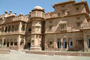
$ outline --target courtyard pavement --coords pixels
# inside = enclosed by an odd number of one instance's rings
[[[80,56],[52,56],[46,55],[32,54],[28,54],[24,52],[20,51],[16,51],[12,50],[11,51],[9,54],[0,54],[0,60],[90,60],[90,57]]]

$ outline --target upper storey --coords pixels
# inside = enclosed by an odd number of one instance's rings
[[[87,2],[83,1],[79,2],[71,1],[67,1],[65,2],[59,3],[55,3],[53,7],[55,10],[54,12],[47,13],[45,14],[46,20],[47,18],[60,17],[67,16],[79,14],[86,13],[90,14],[89,13],[89,8]]]
[[[16,17],[16,13],[12,14],[12,11],[10,11],[9,15],[7,11],[5,11],[5,14],[1,15],[0,18],[0,24],[4,24],[12,22],[20,21],[27,22],[28,20],[28,18],[24,16],[22,15],[24,14],[21,14],[17,16]]]

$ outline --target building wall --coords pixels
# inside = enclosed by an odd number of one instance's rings
[[[54,50],[62,51],[75,50],[86,50],[84,51],[90,50],[89,43],[89,38],[90,40],[89,34],[90,36],[89,32],[90,33],[89,31],[90,27],[89,28],[90,24],[89,19],[88,6],[86,2],[80,2],[76,3],[75,1],[69,1],[65,2],[59,3],[54,3],[56,4],[52,7],[56,10],[52,12],[45,13],[43,8],[39,7],[35,7],[30,13],[28,17],[24,16],[22,15],[24,14],[21,14],[17,16],[16,14],[12,14],[12,11],[10,11],[9,15],[6,11],[5,14],[1,15],[0,16],[0,43],[3,47],[7,47],[7,46],[12,49],[21,50],[25,49],[24,48],[28,49],[27,48],[31,50],[42,50],[40,49],[51,50],[49,51]],[[6,30],[7,28],[7,32]],[[7,42],[4,42],[5,41]]]

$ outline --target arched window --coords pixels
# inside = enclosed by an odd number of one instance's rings
[[[31,34],[31,28],[30,28],[28,30]]]
[[[14,31],[14,25],[12,25],[12,31]]]
[[[18,29],[18,25],[16,25],[15,30],[16,32]]]
[[[69,48],[72,48],[73,47],[72,38],[67,39],[69,40]]]
[[[57,43],[58,48],[61,48],[61,40],[62,39],[58,38]]]
[[[49,41],[48,43],[48,47],[51,48],[53,48],[53,41]]]
[[[5,32],[7,32],[7,25],[5,28]]]
[[[9,25],[8,30],[9,33],[11,28],[11,27]]]

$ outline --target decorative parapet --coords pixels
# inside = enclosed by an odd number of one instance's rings
[[[9,22],[22,21],[27,22],[28,20],[28,18],[24,16],[18,15],[20,16],[14,16],[6,18],[5,17],[5,21],[4,19],[0,24],[9,23]]]
[[[89,29],[90,29],[90,25],[88,23],[84,23],[83,26],[80,27],[80,30]]]
[[[47,13],[45,15],[46,20],[48,18],[51,18],[58,17],[57,13],[51,12]]]
[[[11,20],[14,21],[22,21],[27,22],[28,20],[28,18],[24,16],[19,15],[21,16],[17,16]]]

